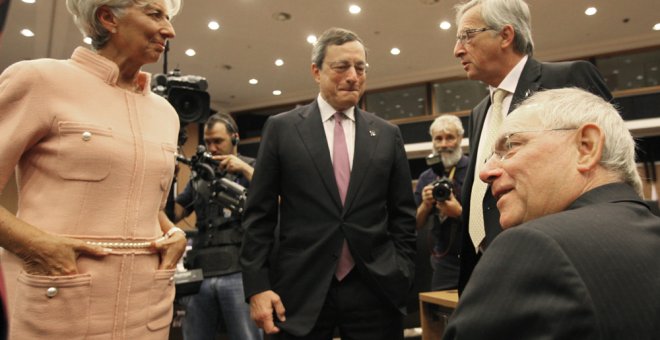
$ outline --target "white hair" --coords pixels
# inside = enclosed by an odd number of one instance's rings
[[[135,5],[136,6],[144,7],[154,2],[156,0],[66,0],[66,5],[69,12],[73,15],[75,23],[83,35],[92,39],[92,47],[97,50],[105,46],[110,37],[110,32],[100,23],[96,14],[98,9],[103,6],[107,6],[116,17],[121,17],[124,13],[125,9]],[[183,0],[164,0],[165,4],[168,10],[168,15],[171,17],[175,16],[180,10]]]
[[[429,127],[429,134],[433,137],[433,130],[439,130],[448,133],[457,133],[459,139],[463,137],[464,133],[464,129],[462,123],[458,117],[454,115],[450,114],[444,114],[437,117]]]
[[[620,180],[630,185],[643,197],[641,179],[637,170],[635,159],[635,142],[618,111],[614,106],[598,96],[579,88],[565,88],[542,91],[537,93],[525,100],[515,111],[522,110],[535,112],[540,120],[543,129],[554,129],[577,128],[586,123],[595,123],[602,129],[605,139],[600,165],[607,170],[618,176]]]

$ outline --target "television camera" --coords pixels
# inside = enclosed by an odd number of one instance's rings
[[[241,214],[244,209],[247,191],[245,187],[228,179],[226,172],[221,170],[218,161],[213,159],[211,153],[207,151],[204,145],[198,145],[196,153],[189,159],[177,154],[176,160],[187,165],[191,168],[191,180],[201,179],[210,185],[210,200],[216,200],[223,206],[235,213]]]
[[[180,69],[175,69],[165,74],[157,74],[153,76],[153,92],[166,98],[175,109],[179,117],[180,123],[203,123],[208,117],[210,113],[210,96],[206,91],[208,87],[208,82],[204,77],[193,75],[181,75]]]
[[[445,169],[440,155],[434,154],[433,153],[426,157],[426,163],[439,178],[432,182],[431,185],[433,186],[432,193],[435,200],[440,202],[447,201],[451,196],[453,189],[452,181],[446,177],[445,173]]]

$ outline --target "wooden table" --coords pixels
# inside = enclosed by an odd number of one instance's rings
[[[426,292],[419,293],[420,311],[420,315],[422,331],[422,340],[440,340],[443,333],[449,317],[455,308],[458,302],[458,294],[457,290]]]

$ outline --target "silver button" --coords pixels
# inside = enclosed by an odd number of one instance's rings
[[[88,131],[86,131],[82,133],[82,137],[83,141],[89,141],[91,139],[92,135],[92,133]]]
[[[174,277],[173,276],[169,278],[169,285],[173,285],[172,284],[174,281]]]
[[[51,298],[55,296],[58,292],[58,289],[55,287],[49,287],[46,292],[46,296],[49,298]]]

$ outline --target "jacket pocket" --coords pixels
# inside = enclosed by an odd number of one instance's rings
[[[58,123],[59,135],[59,141],[57,150],[58,168],[58,173],[61,178],[69,180],[94,181],[100,181],[104,179],[109,175],[112,165],[112,158],[111,156],[114,151],[115,145],[111,128],[105,127],[83,122],[62,121]]]
[[[84,339],[87,334],[89,323],[89,312],[91,284],[91,274],[81,274],[65,276],[44,276],[32,275],[22,271],[18,277],[18,282],[16,288],[16,297],[11,320],[11,329],[12,337],[18,339],[30,339],[47,337],[53,339]]]
[[[147,328],[153,331],[169,326],[171,322],[173,314],[173,302],[175,294],[175,290],[173,278],[176,269],[169,269],[167,270],[157,270],[154,275],[154,283],[152,286],[149,297],[149,310]]]

